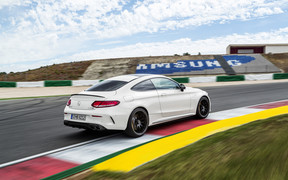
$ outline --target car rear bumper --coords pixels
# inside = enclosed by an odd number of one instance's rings
[[[98,124],[85,123],[81,122],[76,122],[72,121],[64,120],[64,125],[76,128],[87,129],[98,131],[102,131],[107,129],[106,128]]]
[[[101,109],[101,112],[94,110],[77,110],[66,107],[64,111],[64,124],[69,126],[73,126],[81,128],[92,127],[92,126],[96,127],[99,126],[102,130],[102,126],[104,129],[111,130],[125,130],[127,126],[127,123],[129,118],[125,112],[116,110],[113,111],[112,108],[109,110]],[[72,114],[83,115],[85,115],[86,119],[84,120],[78,120],[72,119]],[[66,124],[65,123],[66,120]]]

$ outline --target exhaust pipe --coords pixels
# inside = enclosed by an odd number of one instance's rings
[[[89,129],[95,131],[101,131],[106,130],[106,128],[98,124],[94,124],[84,123],[69,121],[65,120],[64,123],[64,125],[76,128],[87,129]]]
[[[100,125],[95,124],[97,125],[90,125],[90,129],[94,131],[102,131],[106,129],[102,126]]]

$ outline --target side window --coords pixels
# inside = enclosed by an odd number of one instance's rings
[[[179,87],[178,83],[175,82],[169,79],[163,78],[154,78],[156,79],[151,79],[152,82],[156,88],[157,89],[179,89]]]
[[[141,82],[132,87],[131,90],[138,91],[144,91],[155,90],[155,86],[153,84],[150,80],[146,80],[146,81]]]

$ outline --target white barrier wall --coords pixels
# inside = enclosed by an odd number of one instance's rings
[[[190,77],[189,80],[190,83],[203,83],[212,82],[216,82],[216,76],[209,76],[205,77]]]
[[[44,87],[44,81],[37,81],[33,82],[18,82],[16,83],[16,87]]]
[[[266,54],[271,53],[287,53],[288,51],[288,45],[284,45],[272,46],[267,45],[265,48],[265,52]]]
[[[99,82],[99,80],[73,80],[72,82],[72,86],[91,86]]]
[[[251,81],[264,80],[272,80],[273,78],[273,74],[255,74],[251,75],[245,75],[245,80]]]

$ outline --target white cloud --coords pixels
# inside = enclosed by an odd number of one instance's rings
[[[22,4],[21,1],[22,0],[1,0],[0,3],[0,9],[1,9],[6,6],[16,6],[14,5],[18,6]]]
[[[268,32],[238,34],[234,34],[206,39],[194,41],[189,38],[182,38],[177,40],[165,42],[147,43],[138,43],[131,45],[107,49],[103,49],[85,52],[81,53],[77,53],[71,56],[54,59],[44,62],[36,62],[31,65],[23,64],[25,65],[5,65],[0,67],[0,72],[4,71],[8,72],[13,71],[21,71],[38,67],[50,64],[76,61],[96,59],[116,58],[123,57],[129,57],[154,56],[168,55],[181,54],[188,52],[193,55],[197,55],[199,51],[202,54],[225,54],[226,47],[230,44],[244,44],[287,43],[288,35],[288,27],[274,31]],[[9,67],[9,70],[5,69]]]
[[[77,38],[73,38],[75,37],[61,39],[59,42],[59,37],[56,33],[52,33],[34,34],[24,29],[23,30],[24,33],[17,34],[13,34],[8,37],[4,35],[0,36],[1,41],[0,44],[0,55],[1,59],[0,64],[4,64],[29,61],[55,58],[55,56],[63,55],[78,50],[79,46],[77,43],[73,44],[73,40],[80,42],[82,41]]]
[[[194,41],[189,38],[184,38],[173,41],[166,42],[146,43],[139,43],[131,45],[121,47],[91,51],[83,53],[78,53],[72,56],[67,57],[66,59],[72,61],[76,61],[82,59],[87,59],[85,60],[94,59],[125,57],[130,57],[149,56],[181,54],[188,52],[195,55],[199,52],[202,54],[226,54],[226,47],[230,44],[254,44],[281,43],[287,43],[288,35],[288,27],[286,28],[282,28],[278,30],[267,32],[239,34],[234,34],[206,39]]]
[[[87,33],[94,38],[109,38],[130,35],[141,32],[157,32],[164,29],[165,30],[181,28],[189,26],[198,26],[215,22],[226,22],[232,20],[245,20],[275,14],[283,13],[283,7],[287,6],[285,0],[268,1],[266,0],[244,0],[240,1],[222,0],[204,0],[200,1],[180,0],[150,0],[138,1],[132,7],[124,9],[124,6],[128,3],[124,0],[97,0],[73,1],[67,0],[59,1],[53,0],[47,1],[36,1],[30,10],[24,12],[22,20],[17,24],[21,29],[23,21],[31,21],[30,28],[34,29],[34,33],[40,33],[53,31],[59,34],[81,34],[87,38]]]
[[[22,7],[22,11],[12,12],[7,18],[6,23],[10,23],[10,25],[0,24],[0,64],[4,64],[47,59],[54,59],[58,57],[62,57],[68,54],[78,54],[77,57],[81,55],[87,59],[111,57],[111,50],[102,49],[79,54],[77,53],[83,51],[82,47],[90,40],[107,40],[112,43],[117,42],[119,37],[128,36],[144,32],[155,33],[161,31],[165,31],[214,23],[226,23],[233,20],[248,20],[274,14],[278,14],[287,11],[287,0],[243,0],[239,1],[223,0],[203,0],[199,1],[183,0],[147,0],[132,2],[125,0],[84,0],[80,1],[62,0],[7,0],[5,1],[0,1],[0,11],[4,7]],[[209,40],[204,40],[200,42],[184,39],[186,43],[185,45],[176,42],[139,44],[112,49],[116,52],[113,57],[152,55],[182,53],[190,49],[200,49],[195,51],[207,52],[201,44]],[[9,30],[5,31],[1,30],[4,25]],[[199,48],[192,44],[198,43]],[[211,53],[218,52],[209,50]],[[136,46],[136,50],[132,49]]]
[[[102,45],[100,46],[107,45],[118,44],[124,42],[122,41],[107,41],[109,42],[105,42],[97,43],[97,45]]]

